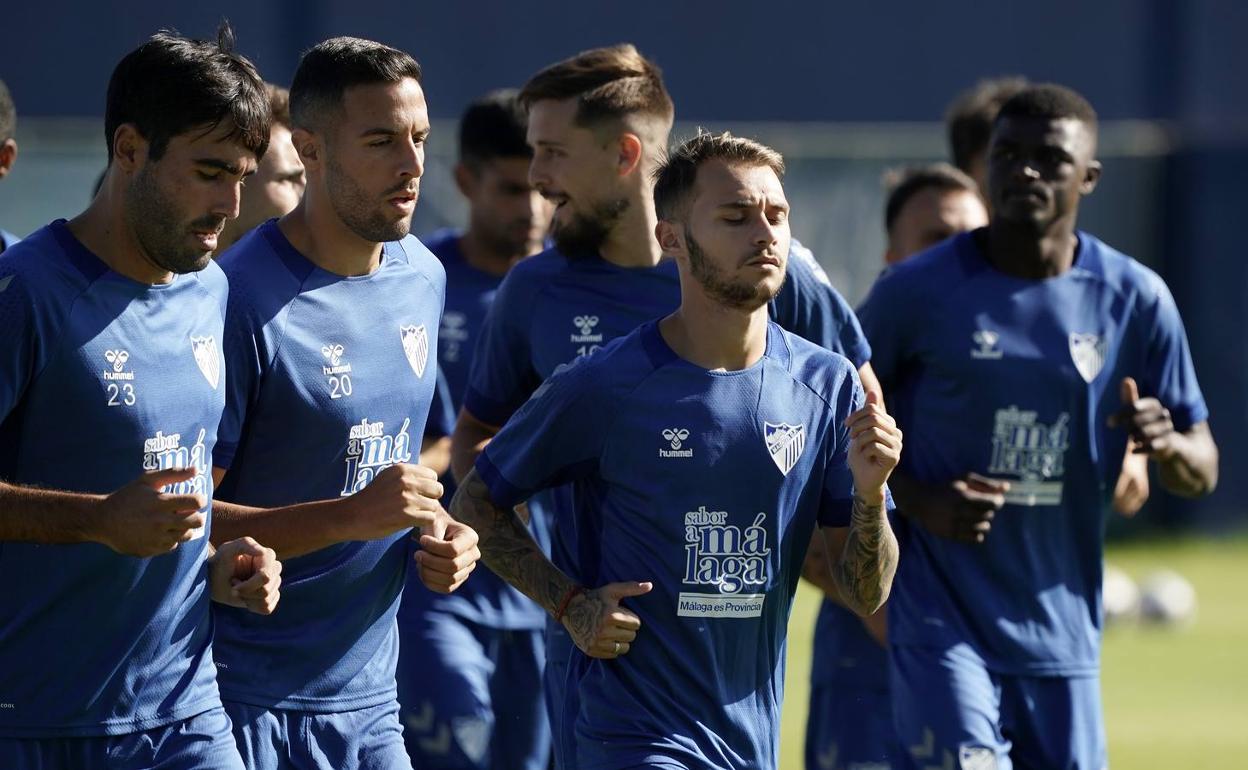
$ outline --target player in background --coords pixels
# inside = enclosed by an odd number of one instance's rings
[[[282,216],[294,209],[302,196],[305,183],[303,166],[291,140],[291,123],[288,90],[267,82],[265,88],[273,118],[268,149],[255,172],[244,187],[237,218],[228,222],[219,239],[217,254],[222,253],[248,232],[268,219]]]
[[[398,639],[395,616],[408,569],[410,537],[420,538],[416,560],[427,585],[447,592],[461,583],[477,558],[474,532],[450,521],[438,502],[442,492],[435,470],[415,464],[435,383],[438,321],[442,312],[445,274],[437,259],[408,233],[419,190],[429,126],[419,64],[405,52],[358,38],[333,38],[311,48],[302,58],[291,86],[292,137],[307,175],[306,193],[292,213],[254,229],[218,260],[231,284],[225,351],[230,373],[227,402],[215,458],[223,503],[216,508],[220,533],[252,533],[268,539],[286,561],[287,587],[282,608],[259,624],[240,612],[218,612],[215,647],[222,693],[243,756],[251,769],[316,767],[331,770],[410,767],[398,717],[395,680]]]
[[[665,260],[653,234],[655,221],[652,172],[664,156],[675,110],[658,68],[629,44],[586,51],[539,71],[522,89],[520,99],[529,109],[528,142],[535,149],[529,178],[543,196],[557,204],[551,225],[555,247],[519,263],[504,280],[481,335],[453,441],[453,462],[458,477],[467,472],[483,446],[557,366],[593,352],[611,340],[675,309],[680,303],[679,274],[674,260]],[[851,309],[833,288],[809,251],[794,243],[786,283],[768,307],[774,320],[786,329],[847,356],[858,367],[868,390],[879,388],[867,362],[871,353]],[[548,621],[545,683],[557,767],[576,768],[561,739],[564,684],[575,648],[559,624]],[[577,561],[597,559],[593,553],[579,553],[571,515],[552,530],[551,559],[569,574],[578,575]],[[569,489],[541,492],[527,507],[538,526],[557,509],[572,510]],[[671,449],[679,451],[682,440],[677,430],[668,440]]]
[[[273,552],[247,537],[210,547],[211,456],[227,388],[220,350],[227,291],[225,276],[209,258],[224,222],[236,215],[241,183],[265,153],[270,116],[259,77],[250,62],[233,52],[233,34],[225,25],[211,43],[159,33],[122,58],[110,78],[105,119],[109,164],[104,187],[82,214],[44,227],[0,256],[0,400],[0,570],[7,585],[0,599],[0,766],[7,768],[243,768],[218,693],[211,649],[210,598],[250,613],[269,614],[277,603],[280,567]]]
[[[815,538],[807,555],[803,575],[825,592],[814,633],[810,696],[805,746],[807,770],[889,770],[900,757],[892,723],[888,676],[886,612],[882,609],[862,619],[844,606],[839,590],[826,567],[827,560],[822,539]],[[890,188],[883,213],[887,237],[884,263],[895,264],[954,235],[987,225],[987,213],[972,179],[945,163],[908,168],[888,178]]]
[[[859,613],[870,613],[883,604],[898,555],[887,517],[885,482],[900,453],[901,436],[873,393],[866,402],[851,362],[769,322],[767,306],[783,283],[790,237],[780,155],[758,143],[728,135],[700,134],[679,147],[655,174],[656,240],[680,268],[681,301],[674,313],[643,326],[554,374],[487,447],[453,501],[452,510],[479,530],[485,561],[560,621],[590,660],[579,679],[579,709],[574,722],[577,768],[774,768],[777,762],[784,638],[801,562],[816,524],[825,527],[838,586]],[[558,480],[577,483],[577,532],[601,557],[580,567],[594,576],[585,583],[562,572],[545,557],[510,506]]]
[[[18,145],[16,139],[16,109],[10,92],[3,80],[0,80],[0,179],[4,178],[11,170],[18,154]],[[0,228],[0,254],[20,240],[16,235]]]
[[[1002,105],[1015,95],[1029,86],[1028,80],[1020,75],[980,80],[975,86],[959,94],[949,106],[945,116],[946,134],[952,164],[973,179],[986,205],[991,208],[987,192],[987,152],[995,119]]]
[[[1031,86],[1007,101],[996,118],[988,156],[989,226],[952,239],[892,268],[877,283],[859,313],[875,352],[873,360],[909,446],[892,484],[903,514],[897,530],[904,554],[888,613],[893,708],[906,768],[959,763],[964,767],[1106,767],[1106,752],[1099,693],[1100,603],[1104,519],[1129,438],[1157,462],[1163,486],[1179,495],[1204,495],[1216,484],[1218,458],[1178,312],[1166,285],[1153,272],[1075,227],[1080,197],[1093,192],[1102,170],[1096,152],[1097,115],[1081,96],[1058,85]]]
[[[399,610],[400,652],[398,671],[399,698],[407,748],[415,766],[423,768],[546,770],[551,736],[542,694],[545,615],[539,607],[488,570],[480,570],[456,593],[446,596],[409,583]],[[460,408],[477,337],[502,278],[515,262],[541,250],[552,208],[527,181],[531,152],[525,141],[527,117],[513,90],[491,92],[468,106],[459,123],[459,159],[455,169],[455,179],[470,208],[465,230],[443,230],[423,240],[447,271],[447,297],[439,335],[438,362],[451,388],[454,412]],[[442,475],[445,503],[453,496],[454,484],[450,473]]]

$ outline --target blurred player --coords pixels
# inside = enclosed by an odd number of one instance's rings
[[[273,117],[269,146],[255,173],[247,182],[240,201],[239,216],[227,224],[220,237],[217,253],[222,253],[249,231],[269,219],[282,216],[294,209],[302,196],[305,183],[303,166],[291,140],[291,125],[288,90],[266,82],[265,87]]]
[[[1002,105],[1029,85],[1027,79],[1018,76],[982,80],[973,87],[958,95],[948,109],[945,117],[947,138],[952,162],[956,167],[974,180],[986,205],[990,205],[987,196],[987,173],[986,158],[995,118]]]
[[[18,154],[18,146],[16,140],[16,109],[10,92],[3,80],[0,80],[0,180],[10,172]],[[17,236],[0,228],[0,254],[20,240]]]
[[[873,393],[866,404],[852,363],[769,322],[767,305],[783,283],[790,237],[780,155],[758,143],[730,136],[701,134],[678,148],[656,174],[657,240],[679,266],[682,293],[679,307],[554,374],[489,444],[453,501],[453,511],[478,529],[486,562],[564,624],[580,649],[593,658],[580,678],[575,734],[578,768],[774,768],[778,759],[784,640],[800,564],[815,525],[827,527],[838,587],[858,612],[871,613],[888,594],[898,551],[886,518],[886,480],[899,455],[901,436]],[[599,553],[590,589],[550,564],[510,506],[558,480],[577,482],[577,537]]]
[[[1157,462],[1164,486],[1181,495],[1204,495],[1216,484],[1217,455],[1178,311],[1159,276],[1075,227],[1080,197],[1093,192],[1102,170],[1095,158],[1097,121],[1090,104],[1067,88],[1048,85],[1029,87],[1006,102],[996,120],[988,157],[988,194],[993,204],[989,227],[964,234],[895,267],[879,280],[859,313],[875,351],[875,362],[909,445],[893,484],[905,521],[898,524],[904,555],[888,615],[894,713],[907,767],[1106,767],[1106,751],[1099,690],[1103,518],[1129,437]]]
[[[0,438],[0,539],[5,587],[0,597],[0,766],[7,770],[54,769],[243,768],[219,697],[210,646],[209,598],[262,614],[274,610],[280,569],[272,551],[246,539],[209,546],[210,460],[226,395],[221,350],[227,281],[209,257],[223,223],[236,214],[241,180],[253,171],[269,139],[269,111],[253,65],[232,51],[232,32],[224,26],[213,43],[159,33],[122,59],[110,77],[105,122],[110,167],[103,190],[80,216],[44,227],[0,257]]]
[[[294,212],[253,229],[219,260],[233,291],[226,320],[226,357],[230,373],[227,403],[214,460],[226,504],[217,509],[219,533],[255,533],[286,558],[287,590],[280,610],[260,624],[239,612],[218,612],[215,651],[223,699],[234,723],[239,748],[250,768],[408,768],[396,702],[395,668],[399,644],[395,617],[407,570],[409,536],[421,538],[421,579],[439,590],[454,590],[476,559],[475,533],[446,519],[436,472],[415,463],[436,379],[437,331],[446,275],[436,258],[408,233],[418,194],[429,124],[418,64],[406,53],[366,40],[337,37],[314,46],[302,57],[291,88],[292,136],[309,179],[305,194]],[[294,505],[277,512],[240,507]]]
[[[408,752],[417,768],[545,770],[548,764],[550,737],[542,690],[544,612],[541,608],[490,572],[482,569],[454,595],[441,595],[409,583],[398,615],[401,641],[398,674],[399,696]],[[552,208],[527,182],[531,151],[525,141],[527,118],[513,91],[498,91],[472,103],[465,112],[459,125],[459,159],[455,178],[469,205],[469,224],[464,231],[443,230],[424,241],[447,270],[447,297],[439,336],[438,361],[449,384],[455,412],[459,410],[477,337],[502,278],[514,262],[541,250]],[[444,474],[445,502],[453,495],[453,480]]]
[[[888,677],[886,613],[882,610],[862,619],[845,607],[828,569],[822,540],[813,540],[802,575],[825,592],[814,634],[810,699],[806,736],[806,767],[810,770],[888,770],[898,755],[892,724]],[[890,265],[957,234],[987,225],[987,214],[972,179],[945,163],[908,168],[893,179],[885,207],[887,243],[884,259]]]
[[[535,150],[529,178],[543,196],[557,204],[551,225],[555,248],[519,263],[503,283],[482,333],[454,437],[453,460],[458,475],[466,474],[483,446],[557,366],[591,353],[647,321],[670,312],[681,302],[679,276],[674,260],[665,260],[652,232],[655,224],[652,172],[664,156],[675,110],[658,68],[629,44],[587,51],[543,69],[524,86],[519,99],[529,108],[528,140]],[[794,242],[786,282],[769,307],[773,318],[784,328],[847,356],[858,367],[867,390],[878,389],[868,363],[870,352],[852,311],[831,285],[809,251]],[[546,697],[551,712],[556,765],[576,768],[561,739],[564,712],[575,713],[563,694],[573,647],[559,623],[547,622]],[[570,515],[552,530],[552,559],[562,570],[592,583],[592,572],[581,575],[577,562],[594,562],[595,554],[579,552]],[[569,489],[542,493],[528,504],[536,528],[548,517],[572,509]],[[681,448],[678,432],[669,441],[673,450]]]

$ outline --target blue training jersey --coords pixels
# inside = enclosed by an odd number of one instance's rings
[[[847,527],[854,487],[845,457],[849,439],[843,421],[864,400],[854,367],[846,360],[769,324],[766,353],[757,364],[737,372],[707,371],[677,357],[652,321],[552,376],[514,416],[488,446],[476,465],[496,504],[511,505],[550,485],[571,482],[577,487],[577,536],[595,539],[597,582],[653,581],[651,593],[623,602],[641,618],[642,627],[628,655],[612,661],[591,660],[579,680],[580,711],[576,721],[577,767],[592,770],[676,761],[692,768],[772,768],[776,765],[787,623],[801,563],[816,524]]]
[[[1169,290],[1155,273],[1085,233],[1079,233],[1074,266],[1060,277],[1028,281],[992,269],[975,241],[979,232],[961,235],[894,267],[878,281],[859,313],[874,350],[873,364],[906,438],[900,469],[922,482],[944,484],[971,472],[1008,480],[1012,486],[985,542],[974,546],[936,537],[910,521],[899,527],[903,554],[889,606],[890,640],[893,644],[968,648],[996,672],[1015,675],[1089,675],[1099,668],[1103,526],[1127,441],[1126,430],[1108,430],[1105,419],[1121,408],[1119,386],[1125,375],[1136,378],[1143,396],[1156,396],[1170,411],[1176,429],[1183,431],[1209,417],[1196,378],[1182,324]]]
[[[216,264],[161,285],[141,284],[114,272],[75,238],[63,221],[56,221],[0,256],[0,421],[0,478],[12,483],[79,492],[110,493],[150,470],[195,466],[198,475],[164,490],[176,494],[212,494],[210,458],[224,404],[225,382],[220,348],[227,293],[226,281]],[[213,668],[206,562],[207,540],[203,533],[152,559],[124,556],[99,543],[46,545],[18,542],[0,544],[0,737],[114,736],[149,729],[186,719],[220,704]]]
[[[502,278],[477,269],[467,263],[459,248],[460,232],[448,229],[439,231],[423,241],[440,260],[447,273],[446,303],[439,332],[438,357],[439,368],[449,387],[451,401],[448,407],[458,415],[467,385],[474,348]],[[433,610],[448,612],[485,627],[515,630],[544,628],[546,615],[539,606],[487,569],[479,570],[453,594],[445,595],[430,591],[420,584],[418,572],[412,569],[399,613],[399,628],[404,628],[422,612]],[[545,546],[549,541],[545,517],[540,516],[532,521],[535,538]],[[448,472],[442,479],[445,489],[443,504],[448,508],[456,487]]]
[[[230,369],[228,397],[214,463],[228,470],[221,484],[220,498],[241,504],[268,507],[347,496],[365,487],[381,470],[395,463],[416,462],[436,380],[437,330],[444,299],[445,274],[439,263],[413,236],[384,245],[380,267],[366,276],[344,277],[318,268],[291,245],[273,220],[246,235],[219,260],[233,288],[226,323],[226,356]],[[329,713],[369,707],[394,699],[398,639],[395,617],[407,570],[410,529],[376,541],[340,543],[284,562],[282,599],[275,613],[266,617],[227,607],[219,608],[215,645],[223,698],[259,706]]]

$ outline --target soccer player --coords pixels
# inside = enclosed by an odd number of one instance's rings
[[[1026,78],[1014,76],[982,80],[973,87],[958,95],[948,109],[945,116],[946,132],[952,164],[974,180],[985,203],[990,206],[987,196],[987,152],[995,119],[1002,105],[1029,85]]]
[[[294,209],[302,196],[305,183],[303,166],[291,140],[291,125],[288,90],[267,82],[265,87],[272,115],[271,133],[268,148],[255,173],[248,181],[241,197],[238,217],[228,222],[220,236],[217,254],[222,253],[236,242],[245,234],[270,218],[280,217]]]
[[[866,401],[851,362],[783,330],[768,319],[767,305],[783,283],[790,238],[781,157],[768,147],[729,135],[702,134],[681,145],[656,172],[657,241],[680,268],[680,307],[552,375],[486,448],[452,502],[452,511],[479,530],[485,562],[563,623],[579,648],[593,659],[579,677],[579,711],[574,722],[577,768],[774,768],[778,760],[778,725],[787,621],[802,559],[816,523],[828,529],[837,585],[858,613],[871,613],[885,600],[896,563],[896,545],[886,516],[886,480],[900,453],[900,434],[874,394]],[[539,488],[563,481],[576,482],[578,536],[601,556],[579,567],[593,578],[584,584],[557,569],[543,554],[510,507]]]
[[[629,44],[586,51],[539,71],[521,90],[520,99],[529,109],[528,142],[535,149],[529,177],[539,192],[556,204],[551,227],[555,248],[520,262],[502,284],[481,335],[453,440],[452,459],[458,477],[468,472],[483,446],[557,366],[588,354],[645,322],[672,312],[680,303],[680,283],[675,261],[665,259],[653,235],[655,221],[652,172],[666,152],[674,108],[658,67]],[[773,318],[784,328],[847,356],[859,369],[866,390],[879,389],[868,363],[870,352],[853,312],[831,285],[809,251],[794,243],[785,284],[769,306]],[[564,686],[574,647],[558,623],[548,622],[545,683],[558,767],[576,768],[561,738]],[[592,553],[579,553],[573,531],[577,522],[569,515],[552,530],[551,557],[562,570],[579,577],[578,561],[596,559]],[[543,492],[527,504],[535,522],[572,509],[568,489]],[[680,451],[683,441],[677,429],[668,440],[670,451]]]
[[[542,694],[545,616],[540,607],[485,569],[453,595],[442,595],[412,584],[405,590],[398,617],[401,644],[398,671],[399,698],[408,752],[418,768],[546,770],[549,759],[550,732]],[[447,270],[447,298],[439,335],[438,362],[451,388],[454,411],[458,412],[467,381],[474,345],[499,285],[512,264],[541,250],[552,208],[527,181],[531,151],[525,141],[527,118],[514,90],[494,92],[470,104],[459,124],[459,159],[454,176],[470,207],[466,230],[443,230],[424,241]],[[454,489],[450,474],[443,474],[444,500],[449,501]]]
[[[825,594],[815,627],[805,752],[807,770],[891,768],[898,758],[898,748],[892,724],[888,674],[886,612],[882,610],[861,619],[845,607],[828,570],[822,540],[815,538],[807,555],[803,576],[821,588]],[[972,179],[945,163],[906,168],[893,181],[884,209],[887,240],[884,262],[892,265],[959,233],[987,225],[987,213]]]
[[[3,80],[0,80],[0,180],[10,172],[18,154],[18,147],[15,136],[16,130],[16,109],[10,92]],[[0,254],[20,240],[17,236],[0,228]]]
[[[437,330],[443,303],[445,271],[409,231],[424,165],[429,124],[419,65],[405,52],[357,38],[333,38],[311,48],[302,58],[291,86],[292,136],[309,180],[304,196],[292,213],[254,229],[219,259],[232,287],[224,349],[231,376],[215,459],[223,501],[216,511],[221,536],[248,532],[269,542],[286,561],[287,587],[281,609],[258,624],[241,612],[219,612],[215,647],[222,693],[242,753],[250,768],[408,768],[396,702],[395,669],[398,641],[395,617],[408,566],[408,538],[420,537],[417,559],[425,584],[447,592],[463,581],[476,559],[475,532],[446,520],[436,471],[416,464],[437,370]]]
[[[123,58],[110,77],[105,119],[109,166],[103,190],[80,216],[48,225],[0,256],[0,453],[0,574],[0,767],[15,769],[243,768],[218,694],[211,649],[210,599],[261,614],[272,612],[278,597],[279,566],[272,551],[247,538],[210,547],[212,481],[209,462],[226,396],[221,351],[227,280],[209,258],[223,223],[236,214],[241,180],[255,168],[269,138],[269,115],[258,74],[249,62],[232,51],[232,32],[224,25],[217,40],[205,43],[160,32]]]
[[[894,267],[879,280],[859,313],[875,351],[874,361],[909,445],[893,484],[904,521],[898,532],[904,553],[888,615],[895,720],[907,767],[1106,767],[1106,751],[1098,682],[1103,520],[1129,437],[1158,464],[1163,486],[1179,495],[1204,495],[1216,482],[1218,457],[1179,315],[1166,285],[1151,271],[1075,227],[1080,198],[1094,190],[1102,169],[1095,159],[1097,120],[1091,105],[1068,88],[1046,84],[1027,88],[1006,102],[996,120],[988,156],[989,226],[955,238]]]

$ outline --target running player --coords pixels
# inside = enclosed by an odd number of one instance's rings
[[[266,82],[265,87],[272,115],[271,133],[268,148],[256,172],[244,188],[239,207],[239,217],[227,223],[219,239],[218,254],[224,252],[245,234],[268,219],[282,216],[295,208],[301,198],[305,184],[303,166],[291,140],[291,125],[288,90]]]
[[[1075,227],[1080,197],[1093,192],[1102,170],[1095,158],[1097,119],[1082,96],[1058,85],[1028,87],[1005,103],[995,123],[988,158],[988,194],[993,203],[989,227],[966,233],[893,268],[874,287],[860,314],[875,351],[874,360],[910,446],[894,482],[900,509],[907,517],[898,532],[905,552],[889,612],[893,701],[898,736],[907,748],[904,766],[1045,767],[1105,768],[1106,752],[1098,683],[1103,520],[1129,437],[1157,462],[1164,487],[1181,495],[1204,495],[1216,483],[1217,457],[1179,314],[1165,284],[1151,271]]]
[[[543,69],[526,84],[519,96],[529,109],[528,139],[535,152],[529,175],[535,187],[556,206],[551,228],[556,247],[518,264],[502,284],[480,339],[454,438],[453,461],[458,476],[467,472],[483,446],[557,366],[592,352],[643,323],[673,311],[680,303],[680,286],[675,261],[665,259],[653,236],[655,217],[651,173],[665,153],[674,109],[658,68],[629,44],[587,51]],[[769,309],[780,326],[845,355],[858,367],[868,390],[877,388],[867,360],[871,354],[852,311],[832,287],[809,251],[794,243],[786,282]],[[561,738],[564,683],[573,646],[559,624],[548,621],[546,683],[557,766],[575,768]],[[577,560],[596,557],[578,553],[571,516],[552,531],[552,559],[568,574],[578,575]],[[563,497],[559,510],[572,510],[566,489],[542,493],[527,504],[536,523],[551,515],[552,497]],[[674,433],[672,449],[679,449],[680,438]]]
[[[406,53],[366,40],[337,37],[314,46],[302,57],[290,91],[294,141],[309,181],[299,207],[280,220],[271,220],[245,236],[219,260],[233,289],[226,321],[226,359],[230,367],[228,397],[215,457],[224,503],[216,510],[220,533],[253,533],[269,540],[287,563],[288,587],[281,610],[257,624],[241,612],[218,612],[216,651],[222,692],[243,757],[251,768],[410,768],[398,717],[395,680],[398,639],[395,616],[407,572],[409,535],[421,537],[417,558],[426,584],[449,591],[463,581],[476,558],[475,532],[446,520],[436,471],[415,464],[434,387],[439,323],[446,275],[435,257],[408,233],[419,189],[429,125],[418,63]],[[293,506],[271,512],[242,506]]]
[[[418,768],[545,770],[548,766],[550,737],[541,683],[545,655],[542,630],[546,619],[540,607],[484,569],[454,595],[441,595],[409,583],[399,611],[400,651],[398,674],[399,698],[408,752]],[[439,334],[438,361],[451,389],[455,413],[467,384],[474,345],[500,282],[513,263],[541,250],[552,207],[529,184],[527,174],[532,153],[525,141],[527,117],[513,90],[493,92],[469,105],[460,122],[456,181],[470,208],[466,230],[443,230],[424,241],[447,270],[447,299]],[[450,474],[442,475],[447,502],[455,489]]]
[[[253,171],[269,139],[269,113],[258,74],[249,62],[233,52],[233,35],[225,25],[211,43],[159,33],[120,60],[110,79],[105,120],[109,165],[103,189],[82,215],[44,227],[0,257],[0,468],[0,570],[6,586],[0,599],[0,765],[6,769],[243,768],[217,690],[211,647],[210,599],[264,615],[277,601],[279,567],[272,552],[247,538],[210,547],[212,481],[209,462],[226,396],[221,351],[227,280],[209,258],[224,221],[236,215],[241,181]]]
[[[898,748],[892,723],[888,676],[886,612],[882,610],[861,619],[845,607],[827,568],[821,539],[815,538],[807,555],[803,576],[820,587],[825,594],[814,633],[810,697],[806,736],[806,770],[889,770],[898,758]],[[972,179],[944,163],[906,169],[894,180],[885,205],[886,264],[897,263],[956,234],[987,225],[987,214]]]
[[[4,81],[0,79],[0,180],[10,172],[18,154],[18,147],[15,136],[16,132],[16,109],[10,93]],[[0,229],[0,254],[21,239],[10,232]]]
[[[837,586],[856,610],[866,615],[879,607],[887,595],[898,554],[885,511],[887,478],[900,453],[900,434],[873,393],[866,404],[854,368],[846,359],[790,334],[768,320],[767,305],[783,283],[790,237],[780,155],[758,143],[730,136],[701,134],[678,148],[656,174],[657,241],[680,268],[680,307],[554,374],[487,447],[453,501],[453,511],[478,529],[487,564],[542,605],[593,660],[579,676],[579,710],[575,722],[577,768],[775,768],[786,628],[800,565],[816,523],[829,528]],[[510,507],[539,488],[565,480],[577,483],[577,535],[600,556],[579,566],[594,577],[584,584],[560,571],[544,556]]]

